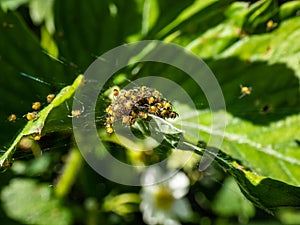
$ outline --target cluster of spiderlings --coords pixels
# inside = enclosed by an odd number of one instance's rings
[[[34,120],[38,118],[38,109],[39,111],[43,103],[39,102],[33,102],[32,104],[32,108],[34,111],[26,113],[23,117],[27,117],[25,118],[29,121]],[[7,120],[10,122],[14,122],[17,118],[18,117],[14,114],[12,114],[8,116]],[[47,102],[50,103],[54,100],[55,96],[54,94],[49,94],[47,97]],[[41,139],[41,133],[39,132],[34,135],[34,140],[38,141],[39,140]]]
[[[114,132],[113,125],[114,121],[121,121],[122,124],[131,126],[135,123],[136,119],[146,120],[150,114],[157,116],[164,119],[167,118],[176,118],[177,114],[172,108],[172,104],[161,96],[163,95],[158,91],[154,89],[144,86],[139,87],[127,90],[122,90],[120,91],[115,88],[113,92],[114,96],[113,102],[106,109],[106,115],[107,113],[106,122],[106,131],[110,134]]]

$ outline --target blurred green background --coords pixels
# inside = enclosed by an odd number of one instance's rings
[[[222,150],[254,174],[280,182],[279,189],[259,189],[258,196],[264,201],[254,201],[255,205],[244,197],[255,196],[255,192],[249,194],[239,179],[237,183],[216,162],[203,173],[196,169],[200,158],[195,154],[190,162],[181,169],[189,180],[189,189],[185,198],[188,202],[190,215],[185,219],[178,217],[176,222],[184,224],[218,225],[237,224],[300,224],[299,208],[300,204],[300,113],[300,1],[265,0],[257,1],[207,0],[187,0],[183,1],[165,0],[88,0],[84,1],[74,0],[0,0],[0,124],[1,128],[0,139],[1,155],[8,149],[27,122],[25,115],[32,110],[32,103],[38,101],[42,103],[42,109],[48,105],[46,96],[51,93],[57,94],[62,88],[73,83],[78,75],[83,73],[96,58],[107,51],[122,44],[142,40],[159,40],[180,45],[204,60],[216,76],[223,92],[227,107],[228,125]],[[145,212],[140,209],[143,188],[126,186],[109,181],[95,172],[85,163],[77,149],[72,136],[71,116],[72,100],[68,100],[52,110],[46,121],[41,140],[31,142],[31,151],[36,144],[44,155],[35,158],[32,152],[19,146],[12,159],[13,166],[0,174],[0,187],[1,195],[0,218],[2,224],[83,224],[87,225],[102,224],[146,224]],[[170,67],[153,63],[146,63],[123,69],[105,86],[110,87],[117,85],[121,88],[131,81],[144,76],[155,75],[171,79],[181,85],[193,99],[200,113],[200,125],[210,128],[209,106],[202,91],[180,71]],[[123,145],[108,138],[106,144],[120,159],[133,164],[151,164],[166,156],[162,148],[144,155],[132,155]],[[105,116],[106,99],[104,94],[99,103],[99,131],[103,136]],[[170,169],[183,167],[180,160],[185,154],[178,152],[174,158],[169,158]],[[199,127],[191,126],[186,129],[197,129],[204,143],[210,136]],[[284,201],[278,191],[284,186],[291,194]],[[241,96],[241,85],[251,88],[251,93]],[[188,114],[189,109],[179,102],[176,106]],[[186,122],[197,123],[197,117],[186,117]],[[13,113],[18,118],[12,122],[6,119]],[[278,207],[282,202],[286,202],[285,207]],[[264,202],[259,208],[257,202]],[[242,188],[242,193],[237,184]]]

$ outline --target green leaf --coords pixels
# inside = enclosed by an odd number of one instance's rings
[[[287,1],[289,2],[285,2],[280,8],[279,15],[281,20],[285,19],[299,15],[300,5],[300,1]]]
[[[141,31],[143,36],[146,36],[151,28],[152,28],[157,21],[159,12],[159,9],[157,0],[145,0],[143,4],[143,15],[142,26]]]
[[[150,1],[101,1],[93,0],[86,2],[85,1],[55,1],[55,42],[52,46],[57,46],[59,56],[77,68],[83,70],[87,68],[96,56],[118,45],[141,38],[160,39],[179,44],[192,51],[200,57],[204,57],[217,77],[223,91],[227,106],[228,127],[224,135],[224,142],[218,155],[211,154],[222,167],[235,178],[243,193],[257,205],[267,210],[279,206],[299,206],[299,131],[298,127],[300,107],[299,82],[299,32],[298,1],[287,2],[279,6],[275,0],[262,0],[248,6],[246,2],[220,1]],[[45,43],[52,39],[42,31],[42,48],[38,38],[28,26],[18,12],[5,12],[0,11],[0,63],[2,88],[0,93],[1,118],[3,122],[10,113],[17,113],[21,118],[37,96],[44,96],[58,90],[58,85],[42,86],[48,83],[70,82],[76,74],[66,72],[65,67],[45,54],[43,47],[50,52]],[[170,78],[183,86],[195,101],[198,108],[205,109],[209,107],[204,95],[194,84],[186,79],[186,74],[169,68],[162,68],[151,64],[134,77],[153,74]],[[42,131],[55,131],[52,127],[44,126],[47,118],[56,112],[52,108],[62,106],[63,102],[71,96],[74,90],[69,89],[55,105],[50,105],[43,110],[37,120],[29,122],[17,137],[10,148],[1,159],[1,164],[9,162],[18,141],[21,137]],[[184,119],[183,130],[199,133],[203,142],[209,140],[211,124],[210,111],[201,111],[199,119],[192,116],[190,111],[182,111],[180,118]],[[0,138],[3,145],[8,142],[2,136],[12,136],[11,127],[15,127],[15,132],[22,126],[18,122],[4,124],[3,133]],[[46,80],[46,82],[27,82],[18,75],[22,72],[29,74],[38,81]],[[241,97],[240,85],[252,86],[250,95]],[[128,143],[137,148],[141,148],[140,144],[120,139],[118,144]],[[24,1],[14,1],[15,5],[9,6],[16,8]],[[203,153],[202,149],[189,146],[193,149]],[[70,112],[58,112],[65,117]],[[198,141],[185,136],[194,143]],[[167,131],[165,137],[173,134]],[[214,147],[209,145],[207,152]],[[54,121],[59,122],[55,114]],[[271,28],[267,27],[270,21]]]
[[[50,31],[51,35],[55,30],[54,19],[53,8],[54,0],[31,0],[29,4],[30,15],[32,20],[35,24],[35,25],[39,25],[43,22],[45,22],[45,25],[49,33]]]
[[[249,200],[247,200],[241,192],[238,186],[232,177],[228,177],[225,181],[222,187],[222,188],[217,194],[213,202],[213,206],[212,207],[215,212],[219,215],[226,217],[238,216],[240,221],[248,221],[249,219],[250,218],[254,216],[255,212],[255,210],[253,206]],[[230,204],[227,203],[230,202]]]
[[[1,200],[2,200],[4,209],[9,217],[21,222],[25,224],[56,225],[67,225],[72,223],[72,217],[69,209],[61,205],[60,201],[54,197],[51,185],[47,184],[37,184],[35,180],[27,179],[16,178],[11,180],[10,184],[3,189],[1,193]]]
[[[160,38],[164,36],[168,33],[173,30],[177,27],[182,23],[191,18],[202,10],[210,5],[211,5],[216,2],[215,0],[203,1],[201,1],[197,0],[186,8],[172,21],[163,29],[158,33],[158,37],[160,37]]]
[[[0,11],[0,64],[1,72],[0,81],[1,85],[0,94],[1,98],[0,105],[1,110],[0,115],[1,126],[4,131],[0,137],[0,146],[6,146],[10,143],[12,138],[24,127],[26,120],[23,116],[29,111],[32,110],[31,105],[33,102],[40,101],[42,105],[46,104],[46,96],[51,93],[56,93],[64,86],[71,82],[77,76],[64,66],[64,65],[48,56],[42,47],[36,35],[28,27],[19,13],[8,11],[7,13]],[[17,120],[12,123],[7,122],[7,118],[12,112],[17,116]],[[20,75],[25,74],[29,76]]]
[[[1,34],[0,39],[0,48],[2,73],[7,73],[12,74],[12,78],[8,78],[8,84],[13,82],[10,80],[16,79],[16,74],[20,80],[19,74],[23,72],[51,83],[67,82],[68,80],[66,75],[64,75],[64,67],[58,62],[51,59],[43,50],[37,37],[28,27],[18,13],[9,11],[10,12],[5,13],[1,11],[0,16],[0,20],[1,24],[0,29]],[[22,38],[22,42],[18,41],[21,36]],[[53,75],[56,75],[54,81]],[[35,85],[39,86],[36,82]],[[40,60],[33,60],[38,59]]]
[[[241,25],[236,22],[237,18],[242,17],[245,9],[243,4],[233,3],[225,12],[228,18],[217,25],[212,27],[196,38],[191,39],[191,36],[183,33],[176,37],[174,41],[185,46],[199,56],[205,58],[220,84],[226,101],[227,109],[233,115],[250,121],[256,124],[266,124],[272,121],[276,121],[289,115],[300,113],[299,70],[299,61],[300,57],[299,52],[300,46],[298,40],[300,38],[299,27],[300,22],[299,17],[294,17],[277,23],[273,30],[269,31],[265,28],[265,33],[259,34],[247,35],[243,34]],[[252,93],[246,98],[240,98],[240,85],[252,86]],[[203,95],[195,92],[190,95],[197,99]],[[236,13],[230,14],[236,8],[241,10],[240,14]],[[185,85],[186,82],[179,81]],[[276,80],[273,79],[276,73]]]
[[[40,176],[50,170],[51,159],[49,155],[45,154],[44,153],[43,157],[34,158],[34,159],[28,162],[20,161],[15,162],[12,168],[11,168],[15,174],[21,175],[34,176]]]
[[[189,130],[189,132],[199,133],[202,140],[208,140],[210,135],[216,135],[224,137],[222,147],[223,151],[232,157],[240,161],[245,166],[258,174],[280,180],[295,186],[300,186],[300,155],[299,146],[296,141],[300,135],[298,127],[300,120],[300,116],[298,115],[291,116],[280,121],[272,123],[268,126],[253,125],[252,123],[233,117],[229,114],[227,114],[227,125],[224,133],[210,134],[210,112],[202,112],[198,118],[202,125],[196,125],[192,122],[197,118],[191,117],[183,118],[183,130]],[[198,140],[193,140],[195,144]]]
[[[166,4],[167,9],[164,10],[169,10],[168,17],[172,12],[176,15],[162,27],[160,23],[155,26],[152,33],[157,32],[152,36],[156,38],[162,39],[168,42],[171,41],[183,45],[183,46],[189,43],[194,39],[198,37],[203,33],[224,20],[226,18],[223,14],[226,9],[232,1],[231,0],[221,1],[217,1],[213,0],[205,1],[198,0],[186,6],[179,6],[182,10],[176,13],[170,9],[168,4]],[[170,4],[174,4],[172,1]],[[184,36],[184,39],[180,38]],[[165,9],[160,9],[162,11]],[[175,8],[172,9],[175,11]]]
[[[85,2],[78,0],[69,0],[65,1],[55,1],[55,20],[56,28],[55,39],[59,49],[60,55],[69,62],[71,62],[83,71],[94,61],[96,57],[117,46],[126,42],[126,39],[133,35],[139,34],[141,30],[141,22],[142,16],[139,10],[139,5],[134,1],[114,1],[114,2],[106,0],[101,1],[95,0],[90,0],[88,4]]]
[[[18,144],[21,140],[23,137],[28,136],[34,134],[41,134],[44,127],[46,121],[50,113],[54,108],[59,106],[61,105],[67,100],[72,97],[75,92],[80,85],[83,79],[83,75],[79,75],[72,85],[68,86],[67,86],[61,90],[50,104],[39,112],[38,115],[37,119],[33,120],[27,122],[26,126],[23,129],[14,140],[10,147],[8,149],[0,158],[0,167],[8,163],[10,163],[11,159],[12,158]]]
[[[227,114],[227,127],[224,133],[216,131],[211,134],[210,124],[211,112],[201,112],[199,118],[201,125],[196,125],[192,122],[197,119],[192,116],[183,117],[181,122],[183,130],[189,130],[189,133],[199,133],[201,140],[208,141],[211,135],[215,135],[223,137],[223,143],[219,152],[214,154],[213,147],[208,146],[206,152],[218,162],[227,172],[233,176],[239,185],[243,193],[258,206],[267,210],[275,207],[284,206],[300,206],[300,148],[296,141],[300,134],[299,128],[300,116],[298,115],[292,116],[277,122],[272,123],[268,126],[263,126],[253,125],[252,123],[238,119]],[[192,145],[187,144],[202,154],[203,150]],[[192,140],[190,136],[186,138],[196,144],[197,140]]]
[[[229,6],[223,6],[222,10],[225,18],[216,25],[212,25],[210,28],[195,35],[184,32],[179,33],[173,38],[172,33],[167,39],[171,38],[174,42],[182,45],[191,50],[200,57],[208,59],[214,58],[221,59],[225,59],[236,57],[247,62],[259,62],[268,61],[268,64],[282,63],[286,64],[289,68],[293,69],[299,77],[299,50],[300,46],[298,41],[299,37],[299,17],[296,16],[299,11],[299,1],[293,1],[285,3],[278,8],[275,1],[269,0],[259,1],[252,5],[249,9],[246,3],[237,2],[233,3]],[[254,30],[258,27],[261,34],[246,34],[243,29]],[[277,20],[277,16],[273,17],[278,14],[278,10],[287,16],[282,16],[281,20]],[[202,13],[206,15],[210,13],[209,8],[205,8]],[[187,29],[188,23],[182,29]],[[293,15],[295,17],[291,17],[287,15]],[[244,71],[239,70],[239,74]]]
[[[79,150],[75,148],[70,151],[68,158],[68,160],[61,175],[58,179],[56,186],[55,191],[56,196],[61,198],[66,196],[69,192],[77,177],[76,176],[80,170],[82,163],[83,159],[81,154]]]
[[[245,32],[249,33],[264,32],[268,21],[275,17],[278,12],[277,1],[273,0],[261,0],[263,1],[258,1],[252,5],[251,6],[248,11],[244,18],[245,19],[242,28]]]
[[[31,0],[0,0],[0,5],[2,9],[6,11],[9,10],[14,10],[18,8],[19,6],[29,2]]]
[[[300,34],[299,30],[300,26],[300,17],[296,17],[282,22],[276,30],[270,33],[259,35],[253,35],[245,38],[235,43],[229,48],[220,55],[219,57],[223,58],[236,56],[244,60],[253,61],[265,61],[269,60],[269,63],[285,63],[296,72],[297,76],[300,77],[299,70],[299,65],[297,61],[300,57],[299,53],[300,45],[298,41]]]
[[[281,209],[279,213],[278,214],[279,220],[280,218],[281,223],[286,224],[297,224],[300,220],[300,216],[298,210],[293,208],[287,208],[285,209]]]

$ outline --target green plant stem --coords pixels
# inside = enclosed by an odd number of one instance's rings
[[[81,154],[79,150],[76,148],[74,148],[70,150],[67,161],[64,167],[63,172],[59,178],[55,187],[55,195],[61,198],[67,195],[68,194],[70,189],[75,182],[76,180],[77,175],[81,167],[83,159]]]

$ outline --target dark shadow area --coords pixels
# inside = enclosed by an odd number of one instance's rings
[[[300,112],[300,104],[299,81],[293,70],[289,69],[285,64],[274,64],[270,65],[266,62],[255,62],[251,63],[235,58],[227,58],[229,59],[214,60],[208,61],[208,65],[216,77],[221,87],[226,103],[226,110],[234,116],[250,121],[255,124],[267,125],[271,122],[277,121],[286,117]],[[157,76],[166,78],[175,82],[183,88],[193,100],[198,109],[207,109],[209,106],[205,94],[191,77],[184,72],[172,66],[160,63],[148,62],[138,66],[142,68],[137,75],[127,77],[131,80],[146,76]],[[169,100],[172,101],[176,100],[180,102],[180,96],[177,95],[178,90],[171,89],[167,91]],[[249,88],[249,94],[242,94],[240,88],[244,86]],[[153,78],[153,85],[160,86]]]
[[[92,62],[99,56],[109,50],[119,45],[126,43],[126,39],[130,36],[140,32],[142,17],[137,5],[134,1],[129,1],[125,2],[121,1],[117,1],[113,2],[108,0],[99,1],[95,0],[90,1],[87,5],[85,1],[55,1],[55,14],[56,32],[54,36],[61,55],[69,62],[71,62],[77,66],[84,72]]]
[[[237,58],[229,58],[215,61],[210,61],[208,64],[214,73],[219,82],[223,92],[226,102],[227,111],[236,116],[250,121],[255,124],[267,124],[271,122],[279,120],[289,115],[298,114],[300,110],[299,78],[297,78],[293,70],[289,69],[285,64],[273,64],[271,65],[266,62],[254,62],[252,63],[241,60]],[[250,94],[241,95],[241,86],[245,86],[250,88]]]

